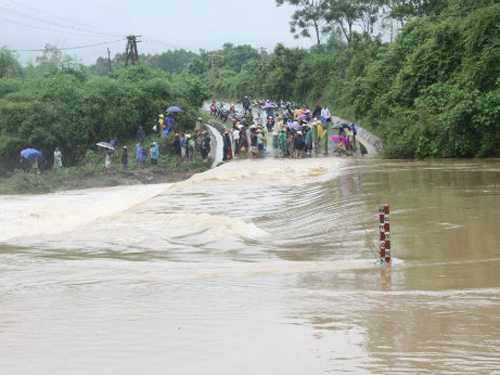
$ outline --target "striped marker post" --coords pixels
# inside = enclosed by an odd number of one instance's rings
[[[392,260],[391,251],[391,238],[390,215],[390,206],[386,204],[379,209],[379,226],[380,238],[379,236],[380,243],[379,260],[381,264],[391,264]]]

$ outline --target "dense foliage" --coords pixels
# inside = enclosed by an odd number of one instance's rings
[[[188,128],[194,126],[201,104],[207,97],[206,91],[199,78],[188,74],[180,74],[173,76],[163,71],[142,65],[117,70],[109,76],[100,76],[90,73],[89,69],[48,50],[37,63],[22,70],[10,51],[1,50],[0,61],[11,61],[10,68],[1,68],[0,86],[0,169],[12,168],[17,163],[20,149],[27,147],[37,147],[50,156],[56,145],[62,149],[67,164],[74,164],[83,158],[88,148],[98,142],[116,137],[123,140],[134,136],[139,125],[143,125],[146,131],[150,131],[157,120],[157,115],[169,105],[178,105],[184,109],[185,113],[179,114],[177,121],[180,127]]]
[[[34,65],[23,68],[11,52],[0,48],[0,169],[15,164],[20,148],[34,146],[49,152],[56,146],[61,146],[68,162],[74,163],[81,159],[90,145],[113,136],[125,138],[132,136],[140,123],[149,131],[158,113],[168,104],[178,104],[188,111],[179,118],[181,126],[190,127],[202,102],[208,95],[235,98],[244,96],[292,99],[312,105],[319,100],[337,114],[356,121],[374,131],[384,139],[388,157],[455,157],[498,156],[500,152],[500,5],[497,0],[334,0],[300,1],[276,0],[277,4],[289,3],[298,7],[290,24],[294,32],[303,36],[313,35],[318,44],[309,50],[289,48],[279,44],[271,54],[246,45],[225,44],[221,50],[192,52],[179,50],[141,57],[142,65],[123,69],[123,56],[117,54],[110,63],[100,57],[95,66],[87,68],[66,57],[50,45]],[[395,25],[403,25],[392,42],[386,42],[378,35],[388,23],[391,28],[391,40]]]
[[[338,114],[360,122],[383,137],[388,157],[467,157],[500,155],[500,2],[493,0],[396,0],[390,13],[407,22],[394,41],[387,44],[367,33],[354,32],[348,36],[332,32],[328,43],[307,51],[300,49],[289,49],[279,44],[271,55],[255,50],[243,57],[245,61],[238,60],[237,69],[230,65],[233,46],[197,58],[192,72],[202,76],[215,95],[238,98],[247,95],[260,97],[289,98],[313,104],[319,100],[328,105]]]

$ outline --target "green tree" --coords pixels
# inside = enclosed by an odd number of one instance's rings
[[[290,29],[296,38],[303,37],[309,38],[311,35],[310,30],[313,29],[317,46],[321,46],[321,35],[323,31],[328,31],[324,16],[326,7],[326,0],[276,0],[276,4],[279,6],[288,3],[298,8],[293,14],[290,23]]]
[[[0,79],[5,78],[19,77],[22,73],[22,68],[15,56],[13,52],[5,48],[0,48]]]
[[[375,26],[384,10],[384,6],[388,5],[388,0],[359,0],[359,5],[361,13],[361,19],[363,27],[363,31],[368,34],[373,35],[375,30]]]
[[[391,0],[389,4],[390,4],[391,12],[392,17],[397,18],[403,20],[416,16],[420,17],[430,15],[437,15],[445,9],[448,4],[448,0]]]
[[[294,82],[298,69],[306,55],[306,51],[299,49],[289,49],[280,44],[278,44],[273,53],[269,65],[269,72],[267,73],[266,80],[264,83],[264,90],[267,95],[276,98],[283,98],[292,97],[294,93]]]
[[[361,4],[359,0],[328,0],[326,5],[327,5],[325,17],[330,24],[332,28],[338,28],[346,40],[348,44],[351,44],[353,40],[354,27],[356,22],[361,19],[363,12]]]
[[[164,52],[160,54],[150,55],[142,55],[140,58],[145,64],[168,72],[173,74],[180,73],[187,69],[188,67],[197,56],[197,54],[193,52],[184,50],[182,49],[177,50]]]

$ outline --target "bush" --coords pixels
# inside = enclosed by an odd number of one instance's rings
[[[193,127],[202,102],[207,99],[207,92],[199,78],[185,74],[173,77],[163,71],[140,65],[116,71],[111,77],[107,77],[85,74],[78,70],[65,71],[57,68],[47,70],[47,66],[30,67],[26,80],[8,78],[0,80],[0,170],[12,169],[17,165],[20,149],[27,147],[39,148],[49,160],[55,147],[60,147],[63,152],[66,165],[75,165],[84,157],[88,149],[97,142],[117,137],[121,139],[127,139],[135,136],[138,126],[143,125],[146,132],[150,132],[160,114],[169,105],[179,105],[186,111],[177,118],[178,127],[188,129]]]

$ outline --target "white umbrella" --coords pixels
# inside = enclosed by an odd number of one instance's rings
[[[115,147],[111,144],[107,142],[100,142],[96,144],[98,147],[113,151],[115,151]]]

